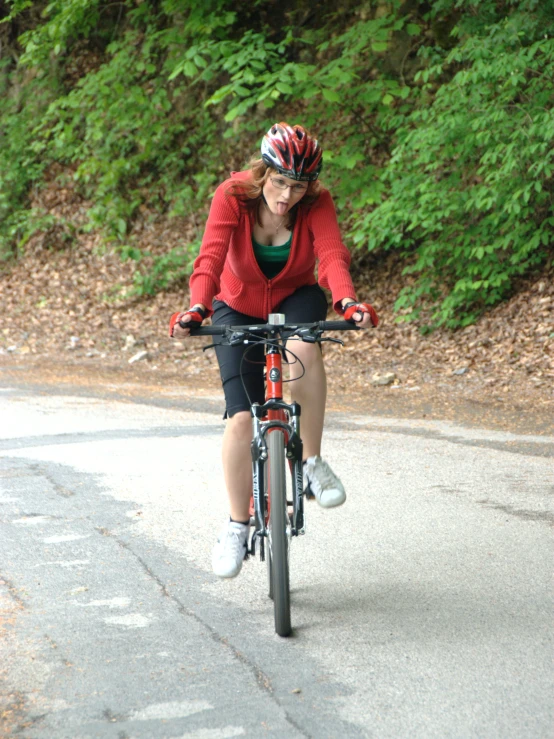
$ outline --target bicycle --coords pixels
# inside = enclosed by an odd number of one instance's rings
[[[263,344],[265,348],[265,377],[266,391],[264,404],[252,403],[251,410],[253,423],[252,458],[253,491],[251,501],[251,533],[248,555],[255,556],[257,543],[261,561],[267,560],[269,596],[273,601],[275,630],[279,636],[286,637],[292,633],[290,602],[289,556],[291,537],[305,534],[304,497],[311,497],[309,489],[304,490],[303,477],[302,444],[300,433],[300,406],[297,402],[287,403],[283,398],[283,359],[288,355],[296,358],[292,349],[284,347],[288,340],[295,339],[313,343],[327,341],[343,344],[342,340],[321,336],[326,331],[361,330],[357,325],[343,320],[306,323],[286,324],[284,314],[269,314],[267,324],[240,326],[215,325],[191,329],[190,336],[223,336],[222,342],[231,346]],[[291,500],[287,500],[286,483],[286,459],[289,463]],[[209,344],[204,351],[217,345]],[[248,351],[241,358],[244,363]]]

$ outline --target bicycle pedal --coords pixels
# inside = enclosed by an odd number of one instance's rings
[[[303,493],[304,497],[308,500],[310,500],[315,499],[315,495],[313,493],[309,484],[308,484],[304,490]]]

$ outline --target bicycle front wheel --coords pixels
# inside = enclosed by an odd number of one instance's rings
[[[270,590],[273,594],[275,630],[278,635],[285,637],[291,634],[290,598],[289,573],[289,536],[290,526],[287,510],[285,467],[285,437],[282,430],[273,430],[268,435],[268,452],[270,507],[269,534],[270,564],[269,570],[270,580]]]

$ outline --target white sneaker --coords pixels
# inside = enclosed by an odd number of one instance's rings
[[[227,521],[224,526],[220,536],[214,547],[212,558],[212,565],[214,573],[218,576],[224,578],[232,578],[237,576],[241,570],[243,561],[247,553],[247,540],[250,526],[231,521]]]
[[[327,463],[319,456],[312,456],[307,459],[304,468],[304,472],[307,482],[307,490],[313,494],[320,505],[326,508],[338,506],[345,502],[346,496],[344,488],[340,480],[331,469]]]

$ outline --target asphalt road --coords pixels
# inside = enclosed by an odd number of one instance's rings
[[[223,425],[218,402],[193,397],[157,404],[61,394],[4,385],[0,393],[0,735],[25,738],[210,739],[233,737],[533,738],[553,736],[552,521],[554,437],[520,435],[465,428],[446,423],[329,414],[323,453],[345,482],[349,500],[342,508],[328,511],[309,504],[307,536],[293,541],[291,569],[294,637],[282,640],[274,634],[264,564],[249,560],[237,580],[220,582],[210,572],[211,547],[226,513],[218,454]]]

